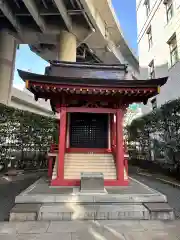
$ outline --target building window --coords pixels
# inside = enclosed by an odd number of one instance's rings
[[[155,77],[155,73],[154,60],[150,62],[152,63],[149,64],[149,77],[150,79],[154,79]]]
[[[174,36],[168,41],[170,52],[170,63],[172,67],[178,60],[178,51],[177,44],[176,35],[172,35]]]
[[[150,10],[150,0],[145,0],[144,4],[146,8],[146,16],[149,16]]]
[[[152,38],[152,32],[151,27],[150,27],[147,32],[148,37],[148,41],[149,49],[151,49],[153,43]]]
[[[157,100],[158,99],[154,98],[151,100],[152,108],[153,110],[157,109]]]
[[[167,22],[169,22],[173,16],[173,0],[165,0],[164,3],[166,7],[166,12]]]

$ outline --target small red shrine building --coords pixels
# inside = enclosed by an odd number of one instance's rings
[[[123,186],[128,185],[127,160],[125,154],[123,136],[123,118],[129,104],[136,102],[142,102],[146,104],[148,99],[158,94],[161,86],[166,83],[167,77],[157,79],[145,80],[127,80],[127,65],[121,64],[108,65],[104,64],[92,64],[52,61],[50,66],[46,68],[45,75],[41,75],[18,70],[20,76],[26,83],[26,88],[34,94],[36,100],[42,98],[50,101],[53,112],[60,113],[59,132],[59,143],[57,149],[58,154],[54,166],[57,175],[51,181],[51,186],[74,186],[80,185],[80,173],[86,168],[89,173],[93,170],[91,161],[94,161],[94,166],[96,166],[96,161],[101,157],[101,165],[97,172],[101,170],[107,173],[109,168],[115,169],[113,175],[106,174],[104,181],[105,186]],[[77,169],[76,161],[80,160],[82,156],[84,163]],[[67,174],[76,166],[77,175],[73,175]],[[65,163],[71,160],[71,170],[66,169],[69,165]],[[89,154],[96,156],[96,159],[88,158]],[[111,161],[112,167],[108,161]]]

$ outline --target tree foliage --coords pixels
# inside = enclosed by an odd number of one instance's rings
[[[134,120],[130,126],[127,126],[128,137],[130,158],[133,159],[140,159],[157,162],[162,165],[165,165],[173,168],[179,172],[180,166],[180,99],[176,99],[167,103],[163,105],[158,109],[155,110],[146,115]]]

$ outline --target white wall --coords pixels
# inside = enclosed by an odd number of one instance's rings
[[[148,66],[151,61],[154,60],[155,68],[155,74],[157,78],[160,77],[169,76],[167,84],[161,88],[161,93],[157,97],[157,102],[158,106],[159,106],[167,101],[180,97],[180,62],[176,63],[172,68],[170,65],[170,56],[169,47],[167,43],[171,36],[176,32],[177,43],[179,55],[180,58],[180,0],[174,0],[174,15],[168,24],[166,18],[166,9],[164,4],[162,0],[150,0],[151,9],[148,19],[146,15],[146,10],[144,4],[144,0],[142,0],[137,9],[138,35],[139,56],[140,70],[140,79],[148,79]],[[148,40],[147,31],[150,25],[151,26],[152,32],[153,46],[149,51],[148,44]],[[152,108],[150,102],[146,107],[142,108],[144,113],[149,112]],[[137,5],[139,1],[141,0],[137,0]]]

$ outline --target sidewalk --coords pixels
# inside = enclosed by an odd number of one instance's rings
[[[157,221],[102,221],[82,221],[50,222],[9,222],[0,222],[0,240],[50,240],[48,239],[57,240],[118,240],[116,239],[125,240],[180,240],[180,221],[165,222]]]

